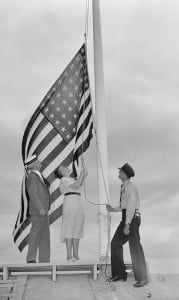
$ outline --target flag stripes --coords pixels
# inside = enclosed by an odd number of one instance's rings
[[[29,143],[27,151],[27,156],[33,155],[31,154],[35,151],[30,150],[34,148],[35,148],[37,143],[39,143],[38,140],[40,135],[41,135],[41,139],[44,139],[49,131],[54,128],[52,126],[49,122],[47,125],[47,120],[45,120],[45,117],[38,126],[39,127],[36,127],[30,140]]]
[[[44,160],[46,156],[46,153],[50,153],[50,149],[57,146],[61,141],[62,140],[55,129],[53,129],[48,133],[47,133],[46,137],[38,144],[34,150],[37,155],[37,156],[41,155],[41,160]]]
[[[38,151],[39,153],[43,150],[45,146],[49,144],[49,143],[58,133],[52,126],[50,123],[46,124],[43,121],[43,128],[41,125],[41,130],[39,125],[37,129],[36,130],[36,134],[34,133],[30,141],[29,146],[27,153],[27,156],[31,156],[32,154],[33,153]],[[39,150],[36,148],[39,147]],[[38,136],[37,134],[38,131]]]
[[[32,116],[25,130],[22,142],[22,155],[23,161],[32,154],[36,154],[41,162],[42,166],[41,172],[44,177],[49,182],[50,188],[50,197],[51,207],[49,213],[49,221],[51,225],[55,221],[62,215],[62,209],[63,197],[60,193],[59,185],[59,181],[55,176],[54,172],[60,164],[72,167],[75,177],[79,171],[78,158],[88,148],[92,135],[93,124],[92,119],[92,107],[87,67],[85,44],[80,49],[48,92]],[[21,252],[28,243],[28,237],[31,225],[28,216],[28,196],[26,192],[25,181],[25,176],[22,182],[21,199],[21,206],[13,232],[14,241]]]
[[[28,153],[27,153],[29,146],[30,141],[33,134],[38,126],[42,121],[44,119],[42,114],[39,114],[39,115],[38,119],[34,120],[34,122],[35,123],[31,124],[30,123],[33,123],[31,122],[29,123],[29,125],[26,129],[23,136],[22,145],[22,150],[23,162],[25,159],[25,157],[28,157]],[[32,117],[33,119],[33,116]]]

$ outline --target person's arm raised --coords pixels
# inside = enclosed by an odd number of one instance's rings
[[[76,189],[78,189],[83,183],[88,174],[87,168],[84,162],[84,158],[82,155],[81,158],[82,169],[79,176],[73,184],[69,185],[69,188]]]
[[[83,182],[85,177],[84,176],[84,171],[82,170],[79,176],[76,180],[75,182],[70,185],[69,184],[69,188],[73,189],[77,189],[81,186]]]

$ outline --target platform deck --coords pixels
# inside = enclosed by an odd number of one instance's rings
[[[85,262],[77,261],[79,262],[75,262],[53,263],[44,263],[16,264],[8,263],[0,264],[0,276],[1,274],[3,280],[8,280],[9,276],[12,275],[51,275],[52,277],[52,281],[56,281],[56,275],[73,274],[84,274],[91,273],[93,280],[97,280],[97,277],[100,269],[106,267],[104,266],[109,267],[111,266],[109,264],[105,265],[104,263],[100,263],[99,261],[94,262],[94,261],[90,262],[86,261]],[[130,264],[126,264],[127,269],[131,271],[132,269],[132,265]]]

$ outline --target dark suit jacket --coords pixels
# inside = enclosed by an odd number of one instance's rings
[[[29,211],[30,215],[40,215],[40,210],[44,209],[46,214],[48,214],[48,210],[50,209],[50,196],[48,188],[38,175],[35,172],[31,171],[26,180],[26,187],[29,197]]]

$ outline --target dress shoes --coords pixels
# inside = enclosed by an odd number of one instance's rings
[[[148,284],[148,280],[146,279],[144,280],[138,281],[134,284],[134,287],[138,288],[136,287],[142,287]]]
[[[36,261],[34,260],[29,260],[31,261],[27,261],[27,263],[36,263]]]
[[[73,264],[74,260],[72,258],[71,259],[67,259],[67,262],[71,263],[72,262]]]
[[[72,263],[77,262],[77,259],[73,257],[68,259],[67,258],[67,262],[74,262]]]
[[[127,272],[125,275],[121,276],[118,276],[110,277],[106,280],[109,282],[124,281],[128,280],[127,279]]]

